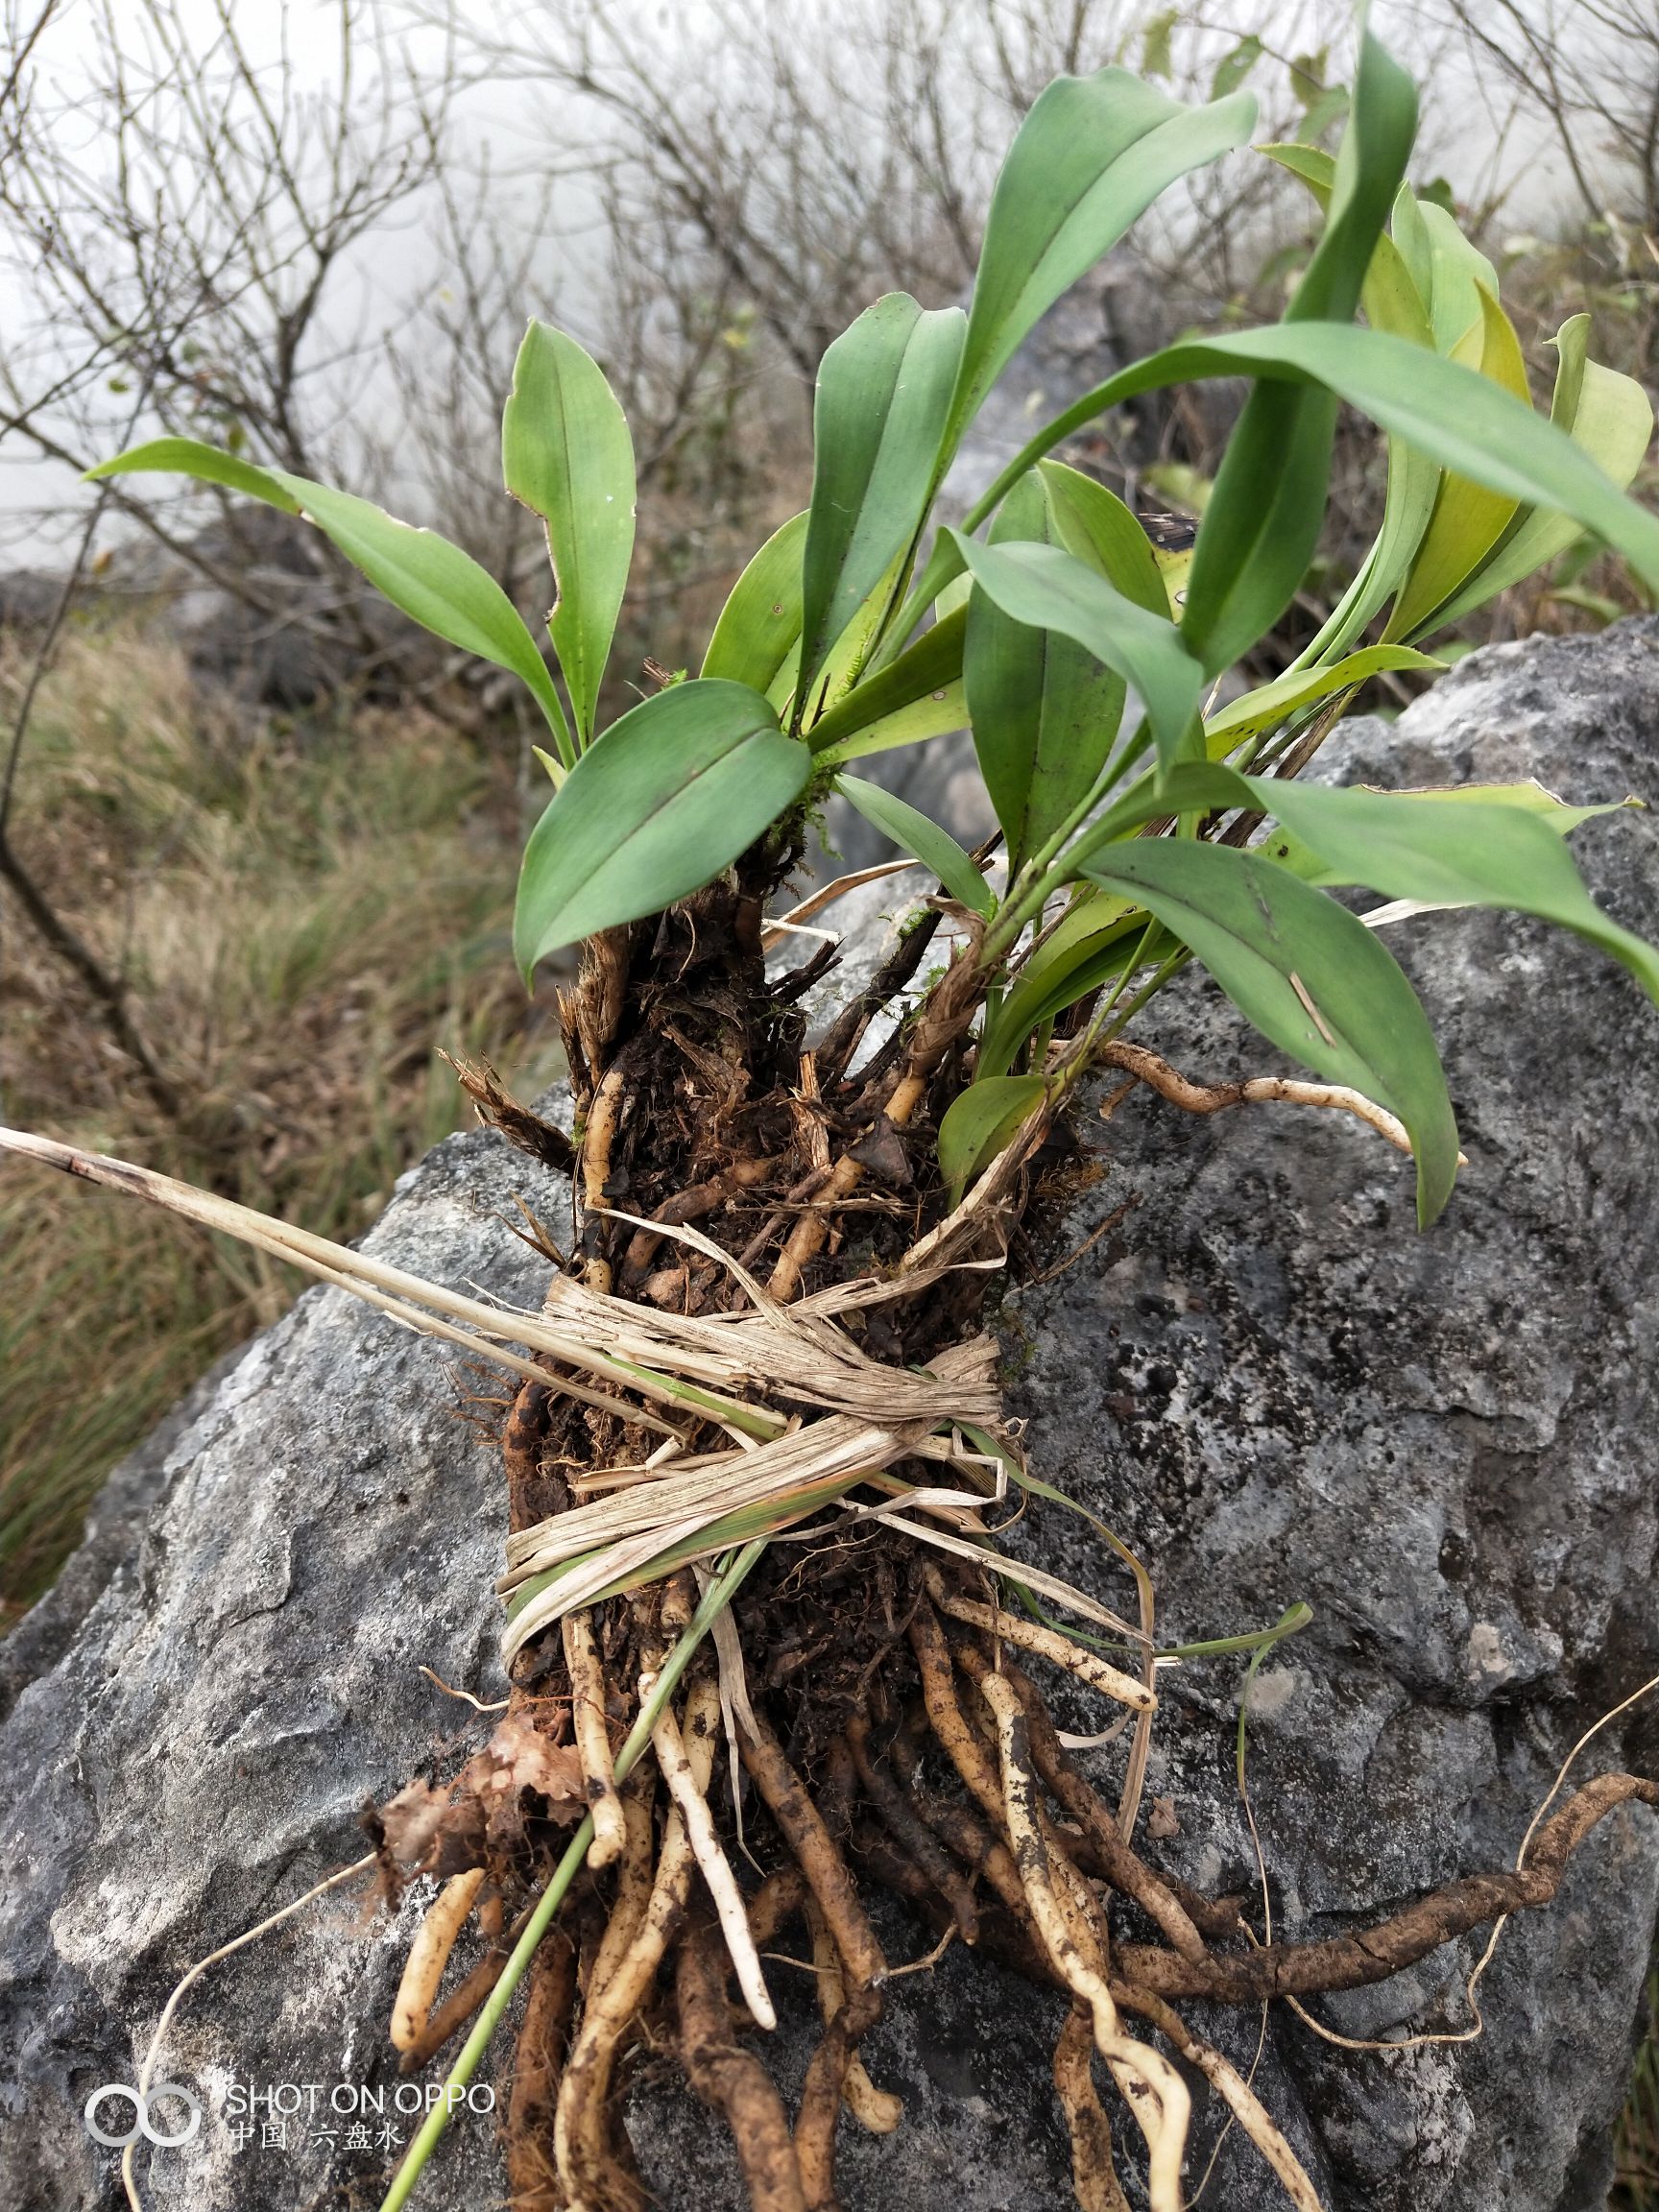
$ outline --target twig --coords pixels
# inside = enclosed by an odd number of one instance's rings
[[[4,833],[0,830],[0,878],[10,884],[21,907],[42,939],[84,981],[97,1004],[104,1021],[117,1046],[137,1068],[154,1101],[171,1120],[180,1118],[181,1098],[128,1013],[124,987],[107,970],[82,937],[57,913],[22,864]]]

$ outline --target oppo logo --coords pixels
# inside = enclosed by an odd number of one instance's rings
[[[84,2106],[84,2123],[92,2140],[110,2149],[125,2149],[141,2136],[157,2148],[177,2148],[192,2140],[201,2129],[203,2118],[202,2107],[194,2095],[180,2084],[162,2081],[146,2092],[123,2084],[106,2084],[94,2090]],[[152,2105],[170,2098],[187,2107],[188,2118],[180,2132],[168,2134],[158,2131],[152,2117]],[[133,2108],[133,2124],[123,2133],[110,2132],[99,2124],[98,2112],[108,2099],[123,2100]]]

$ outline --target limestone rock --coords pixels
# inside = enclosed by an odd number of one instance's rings
[[[1419,1237],[1405,1163],[1343,1118],[1264,1107],[1196,1122],[1141,1093],[1081,1125],[1105,1172],[1044,1234],[1057,1272],[1006,1301],[1010,1371],[1037,1469],[1102,1515],[1155,1569],[1165,1634],[1179,1642],[1260,1628],[1303,1598],[1315,1622],[1268,1657],[1253,1689],[1248,1771],[1280,1935],[1347,1928],[1452,1875],[1507,1863],[1574,1740],[1659,1667],[1652,1386],[1659,1318],[1659,1016],[1601,955],[1526,922],[1438,914],[1394,931],[1442,1037],[1471,1163],[1445,1221]],[[101,2083],[132,2082],[161,2002],[185,1967],[360,1852],[356,1810],[414,1775],[448,1772],[488,1724],[420,1673],[493,1696],[502,1501],[494,1454],[464,1415],[493,1386],[335,1291],[316,1291],[251,1347],[118,1481],[88,1548],[4,1649],[0,1769],[9,1779],[0,1911],[0,2212],[62,2212],[114,2201],[113,2156],[89,2142],[80,2106]],[[1554,1908],[1512,1922],[1481,1987],[1484,2037],[1385,2057],[1339,2052],[1276,2015],[1257,2079],[1335,2212],[1588,2212],[1601,2203],[1659,1894],[1659,1824],[1640,1809],[1610,1820],[1581,1854]],[[373,2202],[400,2116],[384,2026],[413,1919],[362,1921],[343,1891],[211,1970],[185,2001],[161,2066],[208,2107],[201,2137],[140,2167],[147,2205],[215,2212]],[[897,2135],[844,2133],[840,2171],[848,2212],[910,2212],[917,2203],[1065,2212],[1067,2150],[1046,2080],[1057,2005],[955,1947],[934,1974],[896,1982],[867,2063],[908,2105]],[[1659,621],[1478,654],[1394,726],[1356,724],[1331,760],[1343,776],[1395,783],[1533,776],[1586,799],[1659,784]],[[558,1186],[490,1137],[451,1139],[401,1182],[372,1245],[404,1266],[529,1302],[539,1267],[500,1218],[517,1191],[557,1224]],[[1251,1891],[1255,1864],[1231,1778],[1240,1660],[1169,1671],[1151,1785],[1180,1826],[1161,1849],[1193,1878]],[[725,2212],[742,2200],[719,2130],[685,2094],[646,2075],[629,2114],[643,2171],[665,2212]],[[1471,1948],[1317,2011],[1350,2036],[1462,2028]],[[1591,879],[1621,921],[1659,934],[1659,838],[1644,815],[1593,822],[1576,841]],[[1201,977],[1164,1004],[1149,1040],[1205,1078],[1275,1065]],[[416,2200],[430,2212],[493,2203],[504,2190],[491,2120],[463,2117]],[[1082,1524],[1045,1507],[1007,1540],[1121,1601],[1120,1580]],[[229,2082],[300,2092],[284,2146],[239,2134],[224,2109]],[[1242,2212],[1277,2202],[1273,2184],[1235,2130],[1205,2200]],[[775,1968],[781,2073],[797,2081],[810,2039],[808,1977]],[[1653,1764],[1659,1732],[1640,1712],[1589,1745],[1579,1768]],[[1248,2063],[1254,2018],[1201,2023]],[[882,1931],[898,1959],[927,1946],[896,1906]],[[1217,2128],[1200,2109],[1192,2187]],[[850,955],[876,958],[879,905]]]

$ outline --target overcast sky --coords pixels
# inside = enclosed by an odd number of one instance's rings
[[[441,280],[427,230],[408,215],[358,247],[347,273],[336,280],[333,313],[376,325],[394,324],[425,283]],[[337,0],[229,0],[239,31],[255,61],[276,62],[284,34],[301,75],[320,85],[338,82]],[[24,513],[55,505],[65,514],[80,503],[70,473],[56,465],[34,460],[13,438],[0,467],[0,563],[45,556],[46,538],[22,535]],[[1492,150],[1492,127],[1473,82],[1460,70],[1460,81],[1431,86],[1428,106],[1441,127],[1423,151],[1463,189],[1471,188]],[[536,92],[493,84],[466,95],[461,115],[461,137],[475,146],[489,140],[507,164],[546,126],[544,102]],[[37,52],[40,75],[56,96],[84,88],[99,64],[88,37],[87,0],[67,0]],[[585,267],[592,269],[591,202],[574,186],[562,194],[559,236],[548,240],[548,284],[557,270],[566,301],[580,291]],[[1415,0],[1378,0],[1373,21],[1395,54],[1422,75],[1426,54]],[[1508,207],[1513,228],[1522,228],[1547,219],[1554,182],[1546,161],[1522,162],[1525,183]],[[27,281],[16,269],[0,266],[0,318],[13,329],[27,311]],[[204,43],[212,36],[216,0],[180,0],[192,28]],[[498,0],[468,0],[484,22],[498,23],[507,12]],[[414,51],[437,60],[437,33],[413,33]],[[701,13],[694,1],[673,14],[681,33]],[[525,312],[548,312],[548,300],[526,300]],[[798,0],[757,0],[759,7],[796,5]],[[356,395],[361,402],[384,403],[371,393]]]

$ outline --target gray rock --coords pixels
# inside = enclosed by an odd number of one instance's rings
[[[1057,1263],[1127,1203],[1129,1210],[1062,1273],[1007,1300],[1010,1361],[1037,1468],[1102,1514],[1156,1569],[1165,1632],[1179,1641],[1257,1628],[1306,1598],[1315,1623],[1269,1657],[1253,1692],[1249,1772],[1280,1934],[1331,1933],[1458,1873],[1506,1863],[1575,1738],[1659,1667],[1652,1442],[1659,1212],[1649,1173],[1659,1115],[1659,1019],[1600,955],[1521,922],[1442,914],[1393,933],[1439,1025],[1471,1160],[1447,1220],[1419,1237],[1403,1162],[1340,1118],[1266,1108],[1196,1122],[1140,1094],[1084,1128],[1105,1173],[1043,1233]],[[12,1639],[0,1767],[10,1780],[0,1940],[0,2209],[34,2212],[110,2202],[113,2158],[87,2141],[78,2108],[100,2083],[132,2081],[160,2004],[183,1968],[359,1852],[355,1809],[414,1774],[446,1772],[485,1725],[417,1671],[493,1695],[501,1497],[493,1454],[460,1416],[476,1381],[336,1292],[312,1292],[194,1407],[167,1452],[127,1475],[143,1541],[78,1559],[72,1604],[28,1619]],[[1276,2016],[1257,2080],[1336,2212],[1577,2212],[1600,2205],[1659,1894],[1659,1824],[1640,1810],[1611,1819],[1581,1854],[1554,1908],[1511,1923],[1482,1986],[1484,2037],[1387,2057],[1340,2053]],[[247,2208],[371,2202],[388,2151],[327,2147],[301,2114],[282,2149],[238,2139],[224,2111],[228,2081],[394,2096],[383,2030],[412,1915],[365,1923],[345,1900],[326,1901],[209,1971],[171,2032],[163,2071],[204,2096],[202,2137],[151,2162],[147,2204]],[[844,2199],[857,2212],[942,2202],[1061,2212],[1070,2199],[1046,2072],[1057,2005],[957,1950],[932,1974],[897,1982],[868,2063],[910,2106],[894,2137],[844,2136]],[[1333,757],[1342,774],[1390,782],[1534,775],[1588,798],[1643,787],[1659,735],[1659,622],[1477,655],[1397,725],[1356,724]],[[538,1268],[499,1217],[516,1191],[557,1220],[554,1181],[484,1136],[450,1140],[400,1184],[373,1248],[423,1272],[529,1301]],[[1171,1672],[1152,1783],[1181,1822],[1168,1860],[1206,1883],[1251,1888],[1255,1864],[1231,1781],[1239,1660]],[[719,2131],[682,2091],[647,2078],[630,2116],[645,2176],[670,2212],[723,2212],[741,2199]],[[1468,1950],[1319,2011],[1352,2036],[1461,2027]],[[1199,1076],[1266,1069],[1274,1063],[1198,978],[1162,1006],[1151,1039]],[[1577,848],[1611,910],[1659,933],[1659,845],[1645,816],[1590,824]],[[432,2211],[494,2202],[504,2188],[489,2119],[462,2121],[417,2200]],[[1067,1515],[1046,1508],[1008,1539],[1120,1601],[1119,1576]],[[1205,2200],[1253,2212],[1275,2193],[1235,2132]],[[1579,1768],[1653,1762],[1653,1727],[1639,1717],[1596,1738]],[[781,1973],[780,2071],[797,2080],[810,2038],[805,1993]],[[1254,2019],[1203,2023],[1247,2063]],[[926,1946],[896,1907],[883,1933],[901,1958]],[[1195,2181],[1216,2124],[1200,2109]]]
[[[1030,1349],[1020,1385],[1042,1467],[1118,1528],[1156,1567],[1166,1635],[1182,1642],[1263,1626],[1298,1599],[1314,1606],[1314,1625],[1275,1652],[1257,1682],[1250,1775],[1281,1934],[1322,1936],[1458,1874],[1506,1863],[1580,1731],[1659,1671],[1653,1378],[1659,1321],[1659,1017],[1614,963],[1572,939],[1517,918],[1438,914],[1389,932],[1439,1032],[1470,1161],[1443,1222],[1416,1234],[1407,1166],[1348,1118],[1262,1107],[1193,1123],[1143,1092],[1129,1096],[1101,1135],[1108,1173],[1056,1237],[1067,1252],[1127,1201],[1133,1210],[1062,1278],[1012,1299]],[[1511,1924],[1481,1989],[1482,2039],[1387,2057],[1348,2056],[1276,2019],[1270,2051],[1336,2204],[1379,2212],[1446,2206],[1584,2212],[1606,2201],[1611,2137],[1659,1896],[1659,1824],[1642,1810],[1613,1819],[1581,1855],[1552,1910]],[[1394,725],[1359,721],[1342,732],[1325,772],[1383,785],[1538,778],[1584,799],[1617,799],[1659,784],[1659,622],[1647,619],[1598,637],[1537,641],[1478,653]],[[1173,1678],[1153,1791],[1173,1796],[1183,1830],[1175,1863],[1209,1884],[1253,1888],[1255,1861],[1229,1782],[1237,1669],[1194,1666]],[[1466,2026],[1462,1984],[1479,1943],[1317,2012],[1351,2036]],[[1163,1001],[1147,1041],[1206,1081],[1274,1070],[1277,1064],[1199,977]],[[1623,814],[1587,826],[1575,851],[1607,908],[1649,937],[1659,931],[1659,840],[1650,816]],[[1624,1761],[1652,1772],[1659,1733],[1642,1712],[1588,1748],[1577,1777]],[[1214,2187],[1230,2210],[1272,2201],[1232,2143]],[[1027,1538],[1085,1572],[1090,1547],[1046,1521]],[[1255,2023],[1237,2023],[1227,2040],[1248,2058]]]

